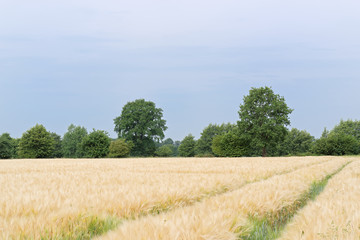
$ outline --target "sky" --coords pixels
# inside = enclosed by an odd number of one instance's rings
[[[284,97],[288,106],[294,110],[290,117],[292,127],[307,131],[315,137],[320,137],[324,127],[331,129],[343,119],[360,120],[360,30],[360,0],[304,0],[300,1],[278,0],[184,0],[180,1],[170,0],[107,0],[99,1],[91,0],[63,1],[45,0],[0,0],[0,133],[8,132],[13,137],[19,137],[36,124],[42,124],[50,131],[63,135],[70,124],[84,126],[90,131],[94,129],[106,130],[115,139],[113,119],[120,115],[122,108],[126,103],[140,98],[155,102],[157,108],[161,108],[168,127],[165,136],[179,141],[191,133],[198,139],[203,129],[210,124],[235,123],[239,120],[238,111],[244,97],[252,87],[270,86],[276,94]]]

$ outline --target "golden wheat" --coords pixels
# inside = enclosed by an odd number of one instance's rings
[[[88,227],[87,216],[97,216],[101,217],[114,216],[121,218],[130,218],[149,213],[189,205],[205,197],[240,187],[247,183],[270,177],[270,176],[317,163],[328,161],[332,158],[325,157],[319,158],[301,157],[299,158],[281,158],[201,159],[194,158],[190,159],[106,159],[93,160],[75,159],[49,160],[13,160],[0,162],[0,238],[5,239],[39,238],[44,235],[49,237],[70,236],[74,229]]]
[[[266,180],[246,185],[240,189],[207,199],[192,206],[179,209],[168,213],[164,213],[156,216],[150,216],[138,219],[139,220],[125,222],[116,230],[98,239],[210,239],[236,239],[239,232],[246,232],[247,219],[249,215],[260,217],[269,214],[275,214],[280,210],[291,205],[300,198],[303,193],[307,191],[315,180],[319,180],[338,169],[349,160],[342,158],[338,158],[331,161],[299,169],[293,172],[272,177]]]
[[[310,203],[298,213],[293,220],[287,227],[284,234],[280,239],[287,240],[305,239],[303,240],[318,239],[360,240],[360,161],[355,161],[347,166],[346,168],[328,182],[326,189],[320,194],[316,200]]]

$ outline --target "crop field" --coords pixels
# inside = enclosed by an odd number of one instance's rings
[[[358,157],[280,157],[278,158],[172,158],[100,159],[4,160],[0,162],[0,239],[194,239],[360,239],[360,162]]]

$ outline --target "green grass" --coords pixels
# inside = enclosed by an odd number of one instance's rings
[[[286,225],[292,218],[296,214],[298,210],[302,208],[311,200],[311,201],[315,200],[318,195],[323,191],[328,182],[334,175],[338,173],[347,165],[352,162],[348,162],[334,172],[328,175],[321,180],[313,182],[310,188],[306,193],[302,194],[300,198],[291,205],[283,208],[279,211],[275,212],[270,212],[265,215],[266,216],[261,218],[252,215],[248,217],[248,224],[240,229],[237,230],[237,232],[243,232],[239,235],[239,239],[250,240],[269,240],[279,238],[283,230]]]
[[[116,228],[122,221],[121,219],[114,217],[107,217],[103,218],[96,216],[80,215],[70,222],[63,226],[62,231],[58,233],[54,233],[50,230],[44,230],[41,236],[41,240],[49,240],[47,239],[56,240],[87,240],[99,235],[103,234],[107,232]],[[35,238],[29,237],[25,237],[21,239],[33,239]]]

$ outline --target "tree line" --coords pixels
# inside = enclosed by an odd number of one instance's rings
[[[140,99],[128,103],[124,106],[120,115],[114,119],[115,131],[118,135],[118,139],[111,139],[106,131],[93,129],[90,133],[84,127],[71,124],[63,136],[47,131],[43,125],[38,124],[24,133],[21,138],[14,139],[7,133],[3,133],[0,137],[0,159],[22,158],[116,158],[132,156],[139,157],[147,157],[151,156],[166,157],[178,156],[185,157],[232,157],[253,156],[326,155],[354,155],[360,153],[360,121],[343,120],[330,131],[324,129],[322,136],[317,140],[306,131],[293,128],[289,131],[290,120],[289,116],[293,110],[288,107],[283,97],[274,93],[271,87],[251,88],[248,95],[244,97],[238,112],[239,116],[237,123],[209,124],[202,132],[200,137],[197,141],[194,136],[190,134],[181,141],[173,141],[170,137],[164,140],[167,127],[161,108],[157,108],[153,102]]]

